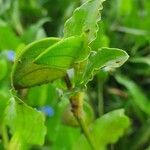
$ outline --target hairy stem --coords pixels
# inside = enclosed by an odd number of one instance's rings
[[[83,112],[83,93],[81,92],[76,92],[78,93],[74,93],[76,94],[70,97],[70,102],[72,109],[73,114],[76,119],[78,122],[87,140],[90,145],[92,150],[96,150],[96,147],[93,139],[91,135],[90,134],[89,130],[82,116]],[[68,90],[71,90],[72,89],[72,85],[68,75],[66,75],[64,79],[66,83]]]
[[[80,127],[81,127],[86,138],[91,147],[92,150],[96,150],[96,147],[92,137],[91,136],[89,130],[86,125],[83,119],[79,117],[76,117],[76,120],[77,118],[79,125],[80,123]]]

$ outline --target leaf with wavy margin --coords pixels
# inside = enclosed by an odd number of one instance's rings
[[[101,18],[101,13],[99,12],[103,9],[102,4],[105,0],[90,0],[79,7],[75,10],[71,18],[66,21],[64,28],[64,36],[67,37],[73,36],[76,35],[80,35],[84,33],[87,37],[87,40],[88,44],[95,40],[97,33],[99,29],[98,26],[98,22],[99,22]]]
[[[115,48],[108,48],[104,47],[104,48],[99,49],[99,51],[93,53],[95,54],[91,55],[89,59],[84,73],[83,72],[83,76],[81,82],[81,83],[85,84],[89,81],[92,80],[92,79],[95,74],[99,69],[103,69],[107,71],[113,68],[117,68],[121,66],[122,64],[126,62],[129,56],[128,55],[125,51]]]

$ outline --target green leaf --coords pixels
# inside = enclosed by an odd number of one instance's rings
[[[82,79],[82,83],[86,83],[90,80],[91,80],[94,75],[98,70],[103,68],[103,69],[107,71],[113,68],[115,68],[120,67],[126,60],[127,62],[128,57],[129,57],[127,53],[124,51],[119,49],[113,48],[104,48],[106,47],[102,48],[97,52],[96,52],[92,55],[91,55],[87,64],[86,69],[83,75]]]
[[[97,24],[100,20],[101,15],[100,12],[102,9],[102,3],[105,1],[103,0],[89,0],[89,1],[85,3],[74,11],[73,15],[70,19],[69,18],[65,24],[64,31],[64,36],[67,37],[73,36],[76,35],[80,35],[84,33],[87,35],[87,39],[88,43],[90,43],[96,38],[96,34],[98,30],[98,26]]]
[[[20,88],[29,87],[46,83],[62,77],[65,75],[67,69],[71,68],[74,62],[77,62],[83,60],[79,57],[80,53],[80,52],[84,51],[83,46],[83,39],[80,37],[71,37],[69,38],[60,40],[55,38],[49,38],[35,42],[31,44],[24,48],[23,52],[19,55],[15,64],[15,65],[12,76],[12,80],[15,87],[16,88]]]
[[[12,137],[13,141],[17,141],[14,139],[18,138],[16,139],[18,140],[19,137],[19,142],[21,142],[21,144],[36,144],[41,145],[44,143],[44,139],[46,132],[46,128],[44,124],[44,118],[43,114],[35,109],[31,108],[18,98],[16,97],[11,97],[9,105],[6,111],[6,119],[7,123],[9,126],[13,135]],[[13,144],[12,142],[11,144]]]
[[[135,83],[131,80],[126,77],[125,77],[122,75],[116,75],[116,78],[118,82],[126,87],[132,98],[132,99],[137,106],[144,112],[150,116],[150,102],[149,100],[140,87]]]
[[[124,113],[124,110],[122,109],[118,109],[120,110],[115,110],[104,115],[100,118],[95,121],[89,128],[90,134],[94,140],[92,140],[96,143],[94,143],[96,146],[98,150],[104,150],[108,144],[111,144],[117,142],[119,138],[123,135],[124,131],[128,128],[129,124],[130,124],[129,119]],[[80,149],[85,150],[91,150],[90,147],[90,146],[86,139],[84,135],[81,135],[81,136],[73,149],[77,149],[77,148],[80,144]]]
[[[75,36],[64,39],[57,43],[47,49],[37,57],[34,61],[37,64],[43,64],[49,67],[54,68],[61,69],[65,70],[71,68],[74,63],[80,61],[81,61],[79,57],[83,50],[84,52],[83,45],[83,41],[81,37],[73,37]]]
[[[15,63],[12,74],[12,84],[13,84],[15,88],[20,88],[29,87],[46,83],[53,80],[63,76],[65,72],[64,71],[64,70],[53,68],[41,65],[38,65],[33,62],[36,57],[40,54],[46,49],[60,40],[61,39],[53,38],[45,38],[45,39],[34,42],[25,47],[18,56],[15,62]]]
[[[122,109],[118,109],[120,110],[115,110],[104,115],[99,119],[97,119],[95,123],[92,125],[93,131],[93,137],[96,133],[97,136],[95,136],[96,144],[100,146],[100,145],[104,145],[117,142],[119,138],[123,135],[124,131],[129,125],[129,118],[124,114],[124,110]]]
[[[103,25],[106,25],[102,22],[100,22],[98,23],[99,29],[97,33],[96,39],[90,44],[91,49],[95,51],[97,51],[99,48],[104,47],[109,47],[109,42],[110,42],[108,37],[105,35],[104,30],[105,26]]]

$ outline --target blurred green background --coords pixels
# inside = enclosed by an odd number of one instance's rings
[[[101,71],[88,85],[87,90],[87,101],[91,104],[94,109],[96,116],[100,116],[105,113],[118,108],[124,108],[131,121],[131,125],[127,132],[113,145],[108,145],[108,149],[113,150],[150,150],[150,0],[108,0],[103,4],[102,19],[99,25],[100,29],[99,33],[100,37],[96,42],[101,43],[101,46],[116,47],[125,50],[130,56],[129,60],[119,69],[114,72],[106,73]],[[72,14],[75,8],[87,1],[85,0],[0,0],[0,128],[3,123],[3,117],[4,109],[10,96],[9,91],[11,87],[10,84],[10,74],[14,59],[18,51],[27,44],[39,39],[50,36],[55,37],[61,37],[63,34],[63,27],[64,23]],[[47,133],[44,146],[29,146],[29,149],[38,150],[46,150],[50,149],[55,150],[70,150],[75,140],[80,136],[80,130],[77,128],[68,127],[62,123],[62,113],[65,107],[68,102],[65,98],[61,96],[61,91],[57,87],[63,87],[63,83],[58,80],[53,84],[50,83],[39,87],[35,87],[19,91],[20,92],[20,96],[27,104],[40,110],[44,113],[46,118]],[[0,131],[0,150],[4,148],[1,139],[1,128]]]

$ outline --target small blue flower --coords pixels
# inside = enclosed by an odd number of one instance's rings
[[[46,114],[49,118],[50,117],[54,115],[54,109],[52,107],[48,106],[44,106],[39,109],[39,110],[43,112],[44,114],[45,112],[45,116]]]
[[[9,52],[8,50],[6,54],[8,59],[8,60],[13,61],[14,61],[15,56],[15,52],[13,50],[9,50]]]

